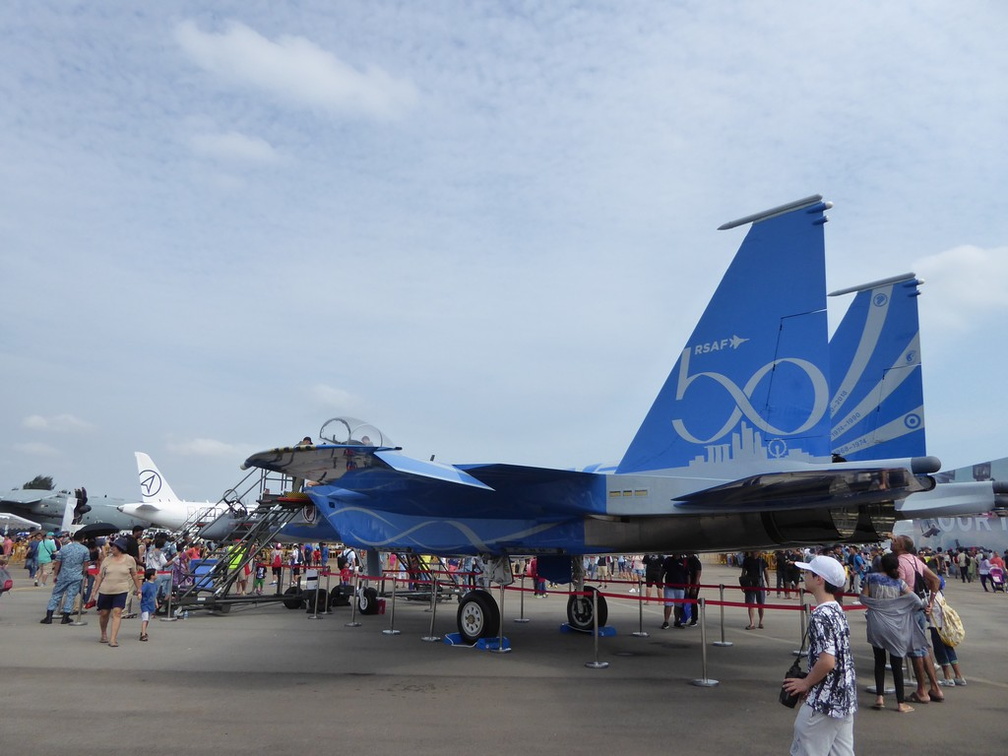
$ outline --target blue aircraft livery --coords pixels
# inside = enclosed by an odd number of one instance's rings
[[[724,228],[752,224],[703,315],[618,466],[563,470],[501,463],[449,464],[410,458],[372,426],[347,418],[330,420],[320,434],[328,443],[273,449],[253,455],[244,464],[311,481],[303,490],[345,542],[366,549],[494,556],[535,553],[560,557],[589,553],[760,548],[776,544],[832,542],[891,525],[896,505],[912,493],[933,489],[938,460],[905,458],[871,462],[831,464],[829,350],[826,310],[824,225],[828,206],[818,195],[728,224]]]
[[[618,466],[619,473],[688,468],[708,469],[745,458],[764,466],[767,460],[798,455],[805,460],[829,459],[828,363],[823,224],[826,205],[818,201],[800,210],[754,222],[663,388]]]
[[[926,455],[925,431],[918,312],[919,282],[912,273],[854,288],[832,293],[830,297],[857,291],[855,298],[830,342],[832,400],[830,407],[832,421],[832,452],[850,461]]]

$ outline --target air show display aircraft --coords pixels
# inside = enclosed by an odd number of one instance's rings
[[[409,458],[377,429],[347,417],[328,421],[319,434],[325,443],[268,450],[248,457],[245,465],[313,480],[305,492],[346,543],[358,548],[430,554],[482,556],[499,582],[509,582],[508,554],[538,554],[539,575],[583,589],[582,554],[730,550],[842,541],[871,533],[876,538],[902,515],[896,507],[912,494],[934,489],[939,460],[921,455],[833,463],[833,424],[826,303],[824,226],[829,205],[818,195],[728,223],[722,230],[752,224],[730,266],[619,464],[571,470],[494,463],[449,465]],[[498,607],[489,592],[477,590],[460,599],[459,630],[465,640],[496,635],[500,620]],[[592,601],[583,595],[568,600],[568,621],[580,630],[592,628]],[[599,624],[604,624],[605,601],[599,600]]]
[[[208,501],[199,502],[182,500],[175,493],[149,455],[143,452],[135,452],[142,502],[124,504],[118,508],[122,512],[141,519],[149,525],[170,530],[181,530],[183,526],[204,524],[213,520],[227,509],[226,505],[212,503]]]

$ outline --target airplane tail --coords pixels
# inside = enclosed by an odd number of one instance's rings
[[[157,503],[176,502],[180,501],[168,483],[163,477],[151,458],[144,452],[135,452],[143,503]]]
[[[768,468],[768,460],[785,459],[820,462],[830,460],[830,432],[824,236],[825,210],[832,206],[817,195],[721,226],[721,230],[753,223],[692,335],[615,472],[622,473],[679,469],[696,476],[733,477]]]
[[[832,451],[849,461],[924,456],[926,451],[917,299],[921,282],[911,273],[831,293],[835,296],[858,292],[830,342],[831,382]]]

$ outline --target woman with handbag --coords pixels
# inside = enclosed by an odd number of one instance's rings
[[[927,614],[929,627],[935,659],[938,665],[942,667],[944,678],[937,683],[943,687],[966,686],[966,681],[960,669],[955,646],[945,641],[948,634],[946,627],[946,612],[947,606],[942,591],[935,593],[935,601]],[[944,578],[940,587],[944,588]]]

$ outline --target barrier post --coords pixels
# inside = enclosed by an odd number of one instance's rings
[[[806,628],[806,613],[808,609],[808,605],[802,602],[799,614],[800,622],[800,640],[804,641]],[[809,653],[800,644],[800,647],[792,652],[796,657],[805,657]]]
[[[702,673],[703,677],[700,679],[694,679],[690,684],[701,687],[714,687],[718,685],[720,681],[708,678],[707,665],[706,618],[706,604],[705,599],[700,597],[697,606],[700,613],[701,641]]]
[[[441,636],[434,635],[434,628],[436,613],[436,608],[437,604],[436,597],[437,584],[436,580],[432,579],[431,584],[431,602],[430,609],[431,617],[429,631],[427,636],[424,636],[420,639],[425,642],[432,642],[441,641]]]
[[[324,618],[318,615],[318,608],[320,589],[319,581],[317,572],[316,581],[316,587],[313,592],[314,596],[314,603],[313,614],[308,616],[308,619],[319,620]]]
[[[637,588],[639,612],[639,630],[632,633],[633,637],[647,638],[650,634],[643,629],[643,607],[644,599],[643,594],[642,579],[638,574],[637,583]]]
[[[68,623],[72,626],[82,626],[87,625],[87,622],[81,619],[84,602],[84,596],[87,577],[86,568],[82,575],[78,604],[77,617],[75,621]],[[63,600],[61,597],[61,603]]]
[[[501,620],[499,626],[498,647],[495,649],[491,649],[492,652],[499,653],[509,653],[511,649],[504,647],[504,641],[503,626],[505,586],[501,582],[500,589],[500,597],[499,604]]]
[[[593,614],[594,655],[594,660],[591,662],[586,662],[584,666],[594,669],[603,669],[609,667],[609,662],[600,662],[598,658],[598,640],[599,636],[598,617],[598,604],[597,600],[598,594],[598,590],[592,591]]]
[[[169,582],[169,588],[167,602],[167,616],[159,618],[161,622],[175,622],[178,618],[173,615],[172,610],[172,597],[174,586],[174,570],[171,571]]]
[[[396,602],[396,596],[397,578],[393,575],[392,580],[391,607],[389,628],[382,631],[385,635],[397,635],[401,632],[394,627]]]
[[[351,603],[352,608],[351,617],[351,621],[345,624],[346,627],[360,627],[361,623],[356,620],[356,614],[358,598],[358,594],[360,589],[360,575],[355,573],[354,578],[354,588]]]
[[[734,643],[725,640],[725,623],[724,600],[724,593],[725,587],[723,583],[719,585],[720,620],[720,641],[713,642],[712,645],[716,647],[731,647]]]
[[[520,617],[512,620],[517,623],[528,623],[531,619],[524,617],[525,579],[524,573],[521,577],[520,590]]]
[[[326,576],[326,600],[327,614],[332,614],[331,595],[331,570],[327,564],[324,568]]]

